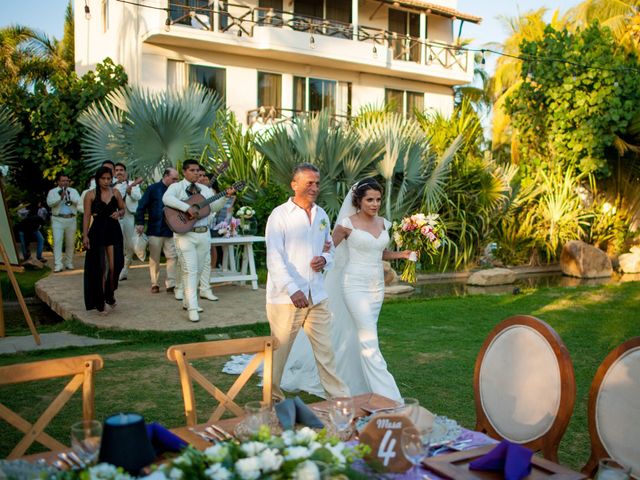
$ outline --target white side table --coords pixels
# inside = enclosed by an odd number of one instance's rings
[[[213,271],[209,283],[239,282],[242,284],[247,281],[251,281],[252,289],[256,290],[258,286],[253,248],[253,244],[257,242],[265,242],[265,237],[261,236],[237,236],[233,237],[211,237],[211,245],[223,247],[222,271]],[[237,270],[235,251],[236,246],[243,247],[242,263],[240,271]]]

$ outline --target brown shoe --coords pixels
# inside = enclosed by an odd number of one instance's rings
[[[159,290],[159,286],[152,286],[151,289],[151,293],[159,293],[160,289]]]

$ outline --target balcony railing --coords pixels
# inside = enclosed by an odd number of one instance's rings
[[[255,27],[268,27],[288,29],[310,33],[310,42],[314,44],[313,35],[319,35],[371,43],[373,56],[377,55],[378,47],[387,46],[392,53],[393,59],[427,65],[438,65],[446,69],[459,69],[465,73],[474,66],[469,62],[467,53],[456,46],[440,42],[422,39],[382,29],[360,25],[355,28],[353,24],[332,20],[302,15],[281,10],[232,4],[220,0],[220,8],[216,10],[212,7],[196,7],[179,3],[169,3],[171,24],[181,24],[204,30],[216,31],[243,36],[253,37]]]
[[[247,111],[247,125],[252,126],[256,124],[266,125],[270,126],[285,122],[289,122],[296,118],[308,118],[321,112],[314,111],[290,109],[271,106],[263,106]],[[332,125],[345,122],[350,120],[349,116],[332,113],[330,116]]]

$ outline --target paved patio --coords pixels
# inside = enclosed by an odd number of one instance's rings
[[[200,299],[200,306],[205,309],[200,315],[200,322],[189,322],[186,311],[182,310],[180,301],[176,301],[173,294],[167,294],[162,287],[159,294],[151,294],[148,266],[137,261],[130,267],[127,281],[119,282],[119,287],[116,293],[117,306],[104,317],[96,311],[85,311],[83,297],[83,256],[77,255],[74,261],[77,269],[58,273],[53,273],[37,282],[36,287],[36,295],[59,315],[65,319],[75,319],[87,324],[100,327],[120,329],[168,331],[189,330],[252,324],[266,321],[264,289],[252,290],[250,285],[216,285],[213,290],[220,300],[216,302]],[[164,269],[159,280],[163,283]]]

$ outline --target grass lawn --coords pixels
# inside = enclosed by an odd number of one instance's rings
[[[422,405],[435,412],[455,419],[467,428],[474,428],[475,416],[472,383],[475,358],[487,334],[496,323],[512,314],[532,314],[550,323],[565,341],[573,360],[577,385],[577,400],[570,426],[561,443],[560,461],[575,469],[581,468],[589,456],[589,442],[586,419],[588,390],[595,371],[608,352],[624,340],[640,334],[640,282],[606,286],[529,290],[519,295],[475,296],[421,300],[395,300],[384,304],[379,327],[382,350],[404,396],[417,397]],[[66,321],[55,326],[46,326],[40,331],[69,330],[75,333],[123,340],[122,344],[86,349],[73,349],[6,356],[0,356],[0,365],[88,353],[99,353],[105,358],[105,369],[96,375],[96,411],[99,419],[118,411],[140,411],[148,421],[159,421],[170,427],[184,425],[183,407],[176,365],[166,361],[165,349],[172,344],[204,340],[204,334],[223,331],[236,336],[250,328],[255,335],[268,334],[268,328],[265,324],[192,333],[120,332],[101,330]],[[0,401],[33,422],[62,386],[63,382],[51,381],[18,386],[4,387],[0,390]],[[55,420],[48,432],[67,444],[70,425],[80,417],[80,396],[76,395]],[[223,360],[199,362],[198,370],[210,373],[221,387],[229,386],[235,378],[220,373]],[[0,457],[5,457],[20,436],[3,423],[0,432]],[[199,418],[204,421],[214,404],[197,390]],[[239,401],[258,398],[259,390],[255,382]]]

